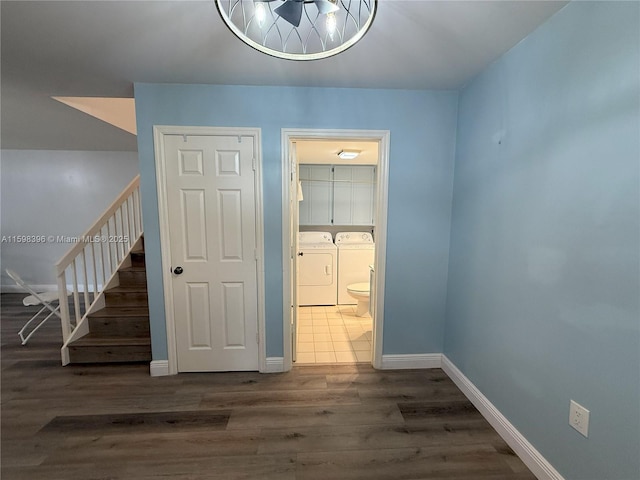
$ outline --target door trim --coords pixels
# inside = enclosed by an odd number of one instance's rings
[[[258,330],[258,360],[259,372],[267,371],[265,332],[265,298],[264,275],[264,238],[263,215],[262,168],[261,128],[209,127],[169,126],[157,125],[153,128],[159,220],[160,243],[162,262],[162,273],[168,356],[168,375],[174,375],[178,373],[173,295],[173,283],[171,279],[171,270],[169,223],[166,182],[166,157],[164,149],[164,135],[210,136],[246,136],[253,137],[255,161],[255,174],[254,179],[256,218],[257,294]]]
[[[374,368],[381,369],[382,363],[385,271],[388,203],[388,179],[390,130],[347,130],[282,128],[281,133],[282,173],[282,220],[283,232],[282,236],[283,268],[283,340],[284,370],[289,371],[292,367],[292,355],[290,343],[291,331],[289,319],[291,305],[290,290],[291,278],[289,271],[291,248],[288,240],[291,236],[288,218],[291,214],[289,187],[291,168],[289,157],[289,149],[292,141],[305,140],[335,139],[377,141],[379,145],[377,176],[376,214],[375,221],[376,230],[375,273],[375,323],[373,331],[372,364]]]

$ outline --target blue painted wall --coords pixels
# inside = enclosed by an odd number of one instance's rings
[[[457,92],[229,86],[135,84],[135,92],[142,195],[149,284],[149,297],[154,361],[167,358],[156,185],[152,130],[153,125],[174,125],[256,127],[262,128],[266,298],[266,335],[268,356],[283,356],[282,332],[283,318],[282,305],[281,128],[375,129],[391,131],[390,153],[387,261],[383,350],[385,354],[441,352],[443,347],[446,287],[457,107]]]
[[[640,479],[639,451],[640,439],[639,226],[640,93],[639,2],[572,2],[474,80],[460,94],[445,342],[445,353],[567,479],[622,480]],[[588,440],[567,425],[570,398],[592,410]]]

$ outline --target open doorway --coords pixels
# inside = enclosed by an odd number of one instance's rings
[[[283,164],[284,312],[284,366],[287,371],[293,364],[369,362],[380,368],[382,353],[383,300],[385,260],[389,131],[295,130],[284,129],[282,137]],[[358,153],[357,157],[345,160],[337,155],[340,151]]]

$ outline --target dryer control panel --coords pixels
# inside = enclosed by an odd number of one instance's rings
[[[340,232],[336,234],[335,245],[358,244],[374,244],[372,234],[368,232]]]

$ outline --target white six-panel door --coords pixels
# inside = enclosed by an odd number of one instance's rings
[[[252,137],[216,135],[203,136],[163,135],[166,167],[166,195],[169,230],[177,367],[180,372],[205,371],[258,370],[258,311],[256,231],[256,211],[254,173],[254,143]]]

